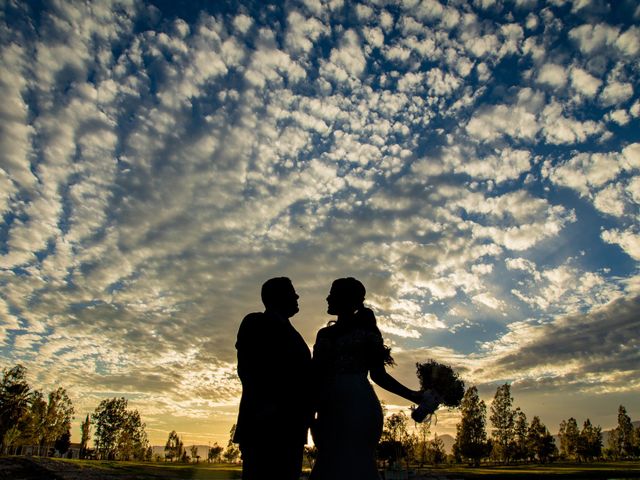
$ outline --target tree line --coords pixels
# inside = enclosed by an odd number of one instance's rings
[[[0,450],[5,454],[17,454],[29,452],[41,456],[49,456],[56,453],[63,456],[69,452],[71,445],[71,422],[74,418],[75,409],[65,389],[60,387],[46,395],[38,390],[32,390],[26,379],[27,370],[21,364],[8,369],[3,369],[0,385]],[[122,397],[103,400],[91,415],[87,415],[81,426],[80,458],[121,459],[150,459],[151,450],[148,442],[144,424],[138,411],[128,409],[128,401]],[[94,448],[90,450],[87,446],[93,432]]]
[[[603,459],[627,459],[640,457],[640,426],[634,428],[624,406],[620,405],[618,409],[618,424],[609,434],[606,448],[603,444],[602,427],[593,425],[587,417],[580,430],[576,419],[572,417],[562,421],[559,427],[559,446],[538,416],[534,416],[529,423],[525,414],[519,407],[513,409],[513,398],[508,383],[497,388],[491,407],[489,419],[492,425],[491,436],[487,437],[486,426],[486,403],[479,398],[477,388],[473,386],[467,390],[461,404],[461,419],[457,426],[453,454],[455,460],[459,462],[465,461],[478,466],[483,459],[502,463],[525,462],[548,462],[556,460],[591,461]]]
[[[475,466],[486,460],[502,463],[548,462],[557,460],[586,461],[636,458],[640,456],[640,427],[634,427],[624,406],[619,405],[617,426],[609,432],[605,447],[601,427],[593,424],[587,417],[580,428],[576,419],[572,417],[559,423],[558,445],[539,417],[535,416],[529,421],[525,413],[514,405],[509,383],[498,387],[491,403],[489,419],[492,428],[487,435],[487,405],[479,397],[477,388],[473,386],[466,391],[460,407],[461,417],[457,427],[451,456],[447,454],[443,441],[437,435],[430,440],[429,423],[418,424],[412,432],[409,417],[403,412],[385,415],[384,429],[378,447],[378,459],[383,464],[402,462],[415,465],[436,464],[446,462],[467,462]],[[38,390],[32,390],[26,380],[26,369],[20,365],[3,370],[0,382],[0,451],[5,454],[30,453],[43,456],[55,454],[64,455],[70,450],[71,424],[75,410],[65,389],[60,387],[46,395]],[[86,416],[80,427],[81,438],[78,457],[117,460],[153,460],[153,455],[139,411],[128,408],[128,401],[121,397],[102,400],[93,413]],[[169,433],[163,457],[157,454],[155,460],[190,462],[200,460],[197,446],[186,447],[175,430]],[[210,462],[238,462],[241,453],[233,442],[234,424],[226,448],[216,444],[208,447],[206,460]],[[310,464],[314,462],[315,447],[306,447],[305,455]],[[89,448],[89,441],[93,438],[94,448]]]

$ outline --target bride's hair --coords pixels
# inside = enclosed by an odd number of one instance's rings
[[[347,277],[335,280],[332,285],[332,290],[339,290],[342,298],[354,305],[353,325],[373,329],[377,329],[375,315],[373,311],[364,305],[366,290],[362,282],[353,277]]]
[[[374,312],[369,308],[364,305],[366,290],[362,282],[352,277],[348,277],[335,280],[332,285],[332,290],[338,290],[342,299],[352,302],[350,303],[355,306],[355,312],[347,324],[340,328],[359,328],[364,330],[373,331],[376,335],[381,337],[381,333],[377,326],[376,318]],[[375,356],[386,365],[394,365],[395,363],[391,355],[391,348],[381,343],[380,350],[375,352]],[[339,323],[337,322],[330,322],[330,325]]]

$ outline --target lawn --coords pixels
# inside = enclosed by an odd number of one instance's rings
[[[235,480],[241,478],[241,467],[237,465],[199,463],[201,464],[125,462],[85,460],[69,460],[33,457],[1,457],[0,462],[0,479],[31,480],[46,478],[53,480],[165,480],[174,479],[221,480]],[[602,462],[589,464],[565,464],[469,467],[465,466],[440,466],[419,470],[415,478],[445,477],[451,479],[460,479],[539,480],[547,478],[584,480],[589,479],[640,479],[640,462]],[[277,475],[276,461],[272,467],[275,479]]]
[[[578,464],[574,463],[560,463],[527,465],[485,466],[475,467],[461,466],[434,467],[426,471],[433,475],[445,475],[452,478],[479,479],[496,478],[502,480],[520,479],[519,480],[548,478],[601,479],[615,479],[619,478],[640,479],[640,462],[603,462]]]
[[[15,480],[22,479],[27,480],[43,478],[43,471],[49,472],[47,478],[59,480],[75,479],[90,480],[114,480],[118,479],[137,480],[162,480],[177,479],[220,480],[235,480],[241,478],[241,467],[237,465],[200,463],[196,464],[171,463],[80,460],[59,459],[35,457],[3,457],[0,462],[0,479],[10,478]]]

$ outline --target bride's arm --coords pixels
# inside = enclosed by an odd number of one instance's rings
[[[422,392],[417,390],[412,390],[403,385],[395,379],[388,373],[383,365],[370,369],[370,378],[379,386],[390,392],[402,397],[414,403],[419,403],[422,399]]]

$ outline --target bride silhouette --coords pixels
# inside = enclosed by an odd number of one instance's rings
[[[389,348],[385,346],[373,312],[363,304],[366,291],[364,285],[354,277],[335,279],[327,298],[329,315],[337,315],[337,319],[318,332],[313,352],[313,363],[317,381],[316,406],[317,415],[311,431],[319,454],[308,480],[376,480],[380,478],[376,467],[375,451],[381,435],[383,426],[383,415],[380,403],[367,377],[368,373],[377,385],[414,403],[421,402],[423,393],[407,388],[386,372],[385,365],[394,364]]]

